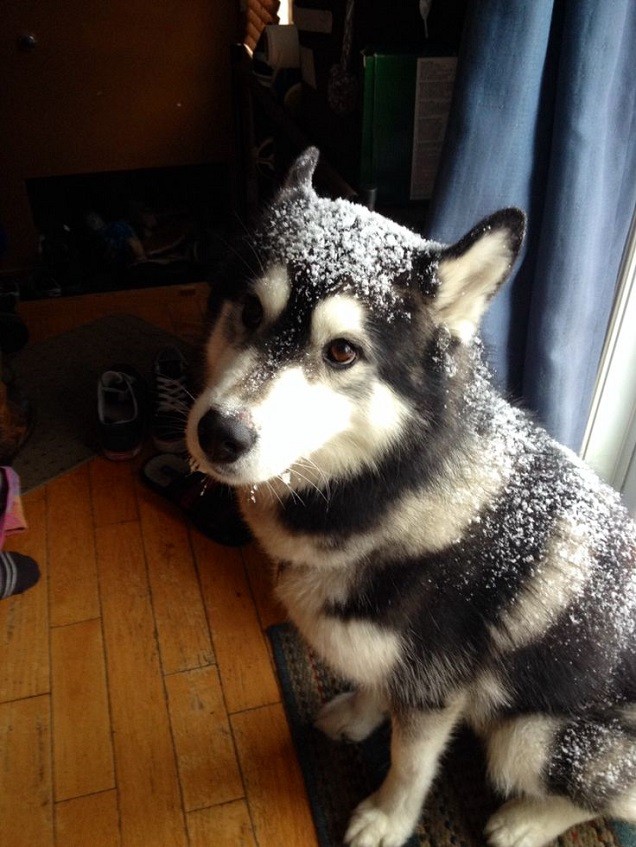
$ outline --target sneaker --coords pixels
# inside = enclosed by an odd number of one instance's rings
[[[191,395],[187,387],[187,362],[178,348],[172,345],[161,350],[154,361],[155,394],[154,399],[155,405],[151,425],[151,436],[156,449],[162,453],[182,453],[186,451],[185,430],[187,416],[192,400]]]
[[[97,395],[99,432],[102,451],[107,458],[114,461],[130,460],[140,452],[144,436],[145,422],[145,387],[142,379],[132,367],[125,365],[114,365],[111,369],[104,372],[99,378]]]

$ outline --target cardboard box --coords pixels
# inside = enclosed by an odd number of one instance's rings
[[[384,54],[371,52],[363,56],[364,82],[360,171],[360,185],[365,188],[376,188],[379,203],[400,203],[431,198],[446,128],[456,70],[456,58],[449,56]]]

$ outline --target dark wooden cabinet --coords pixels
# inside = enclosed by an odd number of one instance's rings
[[[31,264],[38,243],[26,192],[26,181],[33,178],[229,161],[233,153],[230,65],[230,45],[237,37],[239,26],[238,0],[160,0],[29,0],[4,0],[0,10],[0,219],[10,239],[3,270]]]

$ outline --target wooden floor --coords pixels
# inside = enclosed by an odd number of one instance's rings
[[[5,847],[279,847],[312,847],[316,840],[264,630],[285,617],[271,598],[267,563],[255,547],[236,550],[220,547],[197,533],[171,506],[138,483],[138,465],[96,459],[24,497],[29,532],[9,538],[6,547],[35,557],[43,574],[37,586],[20,596],[0,601],[0,846]],[[22,304],[21,310],[35,341],[106,314],[130,312],[192,340],[200,332],[205,286],[186,286]]]

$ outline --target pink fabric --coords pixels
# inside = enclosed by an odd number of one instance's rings
[[[0,466],[0,489],[4,506],[0,515],[0,549],[2,549],[6,537],[17,532],[24,531],[27,527],[20,496],[20,483],[18,475],[9,466]]]

